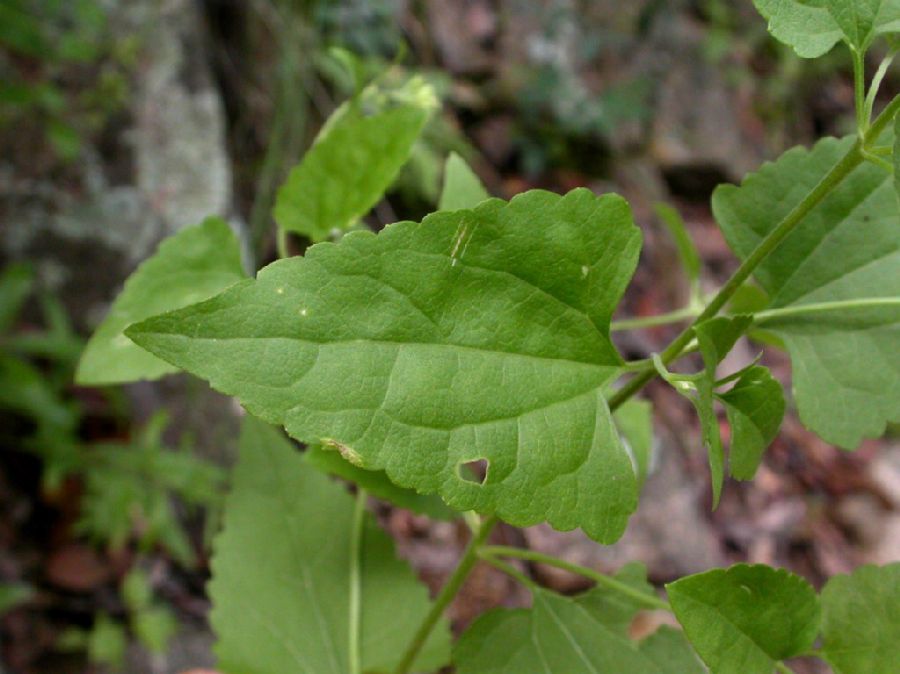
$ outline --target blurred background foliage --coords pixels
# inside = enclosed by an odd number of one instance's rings
[[[716,183],[735,179],[792,145],[852,129],[852,72],[842,52],[808,62],[771,40],[749,0],[539,0],[0,0],[0,483],[0,602],[3,666],[12,673],[96,671],[175,672],[210,663],[203,584],[208,576],[209,543],[234,450],[236,412],[231,402],[183,376],[99,391],[73,387],[72,372],[87,335],[101,319],[125,277],[166,236],[211,214],[227,217],[243,240],[248,266],[258,267],[275,257],[272,211],[276,190],[336,106],[373,79],[422,75],[443,101],[389,193],[366,220],[374,228],[434,211],[447,153],[455,150],[473,165],[493,194],[504,198],[534,186],[563,191],[581,185],[628,196],[646,236],[645,255],[624,310],[634,316],[678,307],[690,292],[675,267],[675,250],[653,204],[670,201],[683,213],[714,285],[734,262],[709,215],[707,200]],[[628,543],[589,563],[619,565],[621,553],[650,560],[651,577],[658,581],[738,558],[790,564],[815,579],[894,551],[881,549],[866,520],[897,529],[897,508],[870,483],[871,451],[848,458],[823,445],[789,422],[757,484],[732,490],[715,516],[698,507],[706,500],[694,490],[681,546],[648,534],[656,548]],[[385,509],[381,518],[428,581],[441,578],[456,525],[406,519]],[[661,508],[703,473],[702,460],[675,452],[679,466],[667,469]],[[677,401],[662,405],[665,443],[689,447],[698,433]],[[469,603],[454,616],[463,623],[477,607],[516,599],[475,583]],[[662,329],[624,338],[621,349],[643,355],[666,341]],[[869,496],[827,510],[821,498],[862,494]],[[552,544],[583,555],[569,537]],[[810,491],[821,501],[803,501],[791,492]],[[786,379],[787,363],[772,365]],[[806,451],[799,465],[790,450]]]

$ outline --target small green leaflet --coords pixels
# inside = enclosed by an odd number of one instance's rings
[[[443,211],[448,210],[471,209],[490,197],[489,195],[478,177],[464,160],[456,152],[451,152],[445,164],[444,171],[444,181],[438,209]]]
[[[825,439],[846,448],[855,448],[863,438],[882,435],[887,421],[900,421],[900,272],[900,207],[890,176],[882,169],[866,162],[857,167],[758,267],[754,276],[771,297],[770,308],[757,316],[757,324],[784,340],[792,359],[795,396],[802,422]],[[747,177],[740,186],[720,186],[713,195],[713,211],[733,251],[745,259],[769,231],[803,198],[852,146],[854,138],[821,140],[812,150],[796,148]]]
[[[628,628],[639,607],[623,606],[609,614],[603,610],[614,606],[604,590],[598,588],[576,598],[563,597],[541,589],[534,591],[532,610],[495,610],[479,618],[460,639],[453,650],[458,674],[558,674],[703,674],[705,670],[680,631],[668,629],[637,643],[628,638]]]
[[[617,410],[613,416],[615,423],[627,445],[635,465],[639,486],[643,484],[649,472],[652,457],[653,443],[653,406],[648,400],[630,399]]]
[[[505,202],[492,198],[475,209],[434,213],[421,223],[397,223],[377,234],[353,231],[339,242],[312,246],[305,256],[279,261],[212,300],[132,326],[128,334],[153,353],[204,378],[221,391],[238,396],[247,409],[269,422],[284,425],[291,435],[308,444],[323,442],[342,449],[365,469],[386,470],[392,482],[425,493],[438,492],[453,509],[492,512],[520,527],[545,520],[562,531],[578,527],[597,540],[610,543],[620,536],[636,504],[637,478],[612,422],[602,389],[619,374],[622,362],[609,337],[610,318],[635,268],[641,239],[626,202],[616,195],[596,196],[584,188],[562,196],[535,190]],[[478,459],[490,463],[483,485],[471,482],[459,473],[460,466]]]
[[[872,674],[876,672],[895,672],[900,662],[900,563],[893,563],[882,567],[866,566],[858,568],[850,575],[841,575],[831,578],[822,591],[823,627],[823,654],[838,674]]]
[[[772,376],[767,368],[754,364],[728,377],[725,381],[736,380],[734,386],[725,393],[713,393],[712,397],[721,402],[725,407],[731,429],[731,439],[729,451],[729,472],[735,479],[748,480],[753,478],[766,449],[776,436],[783,419],[785,405],[782,387]],[[699,346],[704,361],[707,380],[714,388],[725,382],[716,382],[716,367],[733,347],[737,339],[751,327],[752,319],[748,316],[737,315],[733,317],[718,317],[702,323],[695,328]],[[707,430],[711,434],[718,434],[718,422]],[[707,418],[715,419],[714,412],[707,410]],[[713,446],[721,452],[721,441],[717,446],[713,438]],[[710,397],[703,395],[703,399],[711,403]]]
[[[280,432],[248,416],[244,421],[240,443],[240,459],[234,474],[234,487],[226,505],[223,530],[216,539],[209,590],[213,605],[210,621],[219,639],[215,649],[220,669],[227,674],[346,674],[349,670],[349,620],[351,543],[354,500],[339,484],[309,467]],[[410,637],[429,609],[428,593],[405,564],[396,558],[390,539],[378,528],[373,518],[366,514],[361,551],[361,618],[360,649],[363,672],[391,671],[399,660]],[[449,660],[449,628],[442,619],[416,662],[417,670],[437,670]]]
[[[809,649],[817,636],[820,622],[820,609],[815,590],[802,578],[788,572],[761,565],[739,564],[726,569],[717,569],[683,578],[666,586],[674,612],[690,641],[714,674],[772,674],[776,662],[799,654]]]
[[[755,365],[743,370],[732,389],[715,396],[724,404],[731,431],[729,454],[729,473],[738,480],[751,480],[755,474],[765,451],[776,437],[784,416],[785,404],[782,387],[766,367]]]
[[[826,54],[842,38],[853,48],[864,53],[876,35],[900,32],[900,0],[754,0],[755,7],[767,19],[769,32],[779,40],[791,46],[800,57],[813,58]]]
[[[5,332],[13,327],[22,306],[32,291],[34,283],[34,273],[30,266],[22,263],[15,263],[7,266],[0,273],[0,333]]]
[[[274,216],[280,227],[305,236],[314,241],[322,241],[330,237],[334,231],[345,231],[374,206],[402,168],[437,102],[432,88],[420,78],[414,76],[399,90],[384,91],[373,85],[343,105],[331,116],[314,143],[277,193]]]
[[[156,253],[139,266],[126,282],[124,288],[113,304],[108,315],[88,342],[77,369],[76,380],[79,384],[92,385],[121,383],[144,379],[153,379],[178,370],[136,345],[122,333],[132,323],[163,312],[180,308],[208,298],[246,277],[242,267],[239,243],[226,222],[219,218],[209,218],[199,225],[186,228],[163,242]]]
[[[699,255],[689,234],[685,223],[679,212],[670,205],[663,203],[656,203],[654,207],[655,212],[660,221],[665,225],[675,243],[683,267],[692,286],[698,282],[701,266]]]
[[[440,520],[454,520],[459,514],[444,504],[437,495],[418,494],[413,490],[400,487],[391,482],[384,471],[372,471],[357,467],[342,457],[338,451],[327,449],[320,445],[311,445],[304,454],[307,463],[324,472],[348,480],[365,489],[372,495],[390,502],[399,507]]]

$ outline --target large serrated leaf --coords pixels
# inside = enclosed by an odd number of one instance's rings
[[[239,462],[234,474],[234,487],[226,503],[224,529],[215,541],[210,594],[213,604],[210,621],[218,637],[219,670],[227,674],[346,674],[349,670],[349,616],[354,502],[341,486],[305,464],[300,455],[277,430],[247,416],[242,430]],[[389,671],[398,663],[410,637],[430,608],[426,589],[418,583],[408,566],[396,558],[390,540],[366,513],[363,530],[360,560],[360,661],[364,672]],[[438,669],[449,660],[449,629],[442,619],[417,660],[416,671]]]
[[[280,227],[306,236],[313,241],[325,240],[335,231],[344,231],[374,206],[402,168],[437,102],[432,88],[419,78],[413,78],[399,90],[384,92],[373,86],[339,108],[332,116],[298,166],[293,169],[277,194],[274,216]]]
[[[820,610],[815,590],[803,579],[786,571],[765,566],[740,564],[726,569],[717,569],[683,578],[666,586],[674,612],[694,647],[714,674],[771,674],[777,661],[800,654],[810,647],[817,636],[820,618]]]
[[[842,39],[858,51],[865,51],[876,35],[900,32],[900,2],[896,0],[754,0],[757,9],[767,19],[769,32],[779,40],[791,46],[801,57],[814,58],[823,55]]]
[[[894,563],[883,567],[865,566],[858,568],[850,575],[838,575],[829,580],[822,592],[823,624],[823,653],[837,674],[871,674],[877,672],[896,672],[900,661],[900,563]]]
[[[866,163],[859,166],[815,208],[754,273],[758,281],[769,294],[771,315],[758,323],[782,338],[792,358],[795,396],[802,421],[825,439],[846,448],[854,448],[863,438],[880,436],[887,422],[900,420],[900,209],[890,176],[879,167]],[[740,186],[721,186],[713,196],[713,211],[732,249],[744,259],[852,146],[853,138],[822,140],[810,151],[797,147],[745,179]]]
[[[640,643],[630,640],[627,635],[628,624],[620,625],[621,616],[617,611],[611,618],[601,609],[609,605],[603,602],[584,601],[590,594],[574,599],[560,596],[544,590],[536,590],[532,610],[493,611],[483,616],[470,627],[454,648],[454,660],[459,674],[586,674],[679,674],[702,674],[705,670],[680,632],[671,629],[659,636],[655,635]],[[628,612],[628,623],[634,615],[635,609]]]
[[[238,397],[249,410],[307,443],[323,441],[366,469],[385,469],[393,482],[424,493],[437,492],[455,509],[494,512],[511,523],[527,526],[546,519],[559,530],[581,527],[591,536],[606,543],[619,538],[636,503],[636,477],[611,421],[602,388],[620,372],[621,360],[609,338],[610,317],[634,269],[641,241],[626,201],[615,195],[599,197],[582,188],[563,196],[535,190],[507,202],[491,199],[475,209],[433,214],[420,223],[398,223],[377,234],[353,232],[339,243],[314,245],[304,257],[277,262],[261,271],[256,281],[244,282],[210,301],[135,325],[128,334],[151,352],[210,381],[215,388]],[[462,465],[478,459],[490,464],[482,485],[459,472]]]
[[[76,382],[86,385],[123,383],[142,379],[154,379],[178,370],[136,345],[122,333],[132,323],[157,314],[183,307],[208,298],[246,277],[242,267],[239,243],[227,223],[219,218],[209,218],[199,225],[187,228],[162,242],[157,252],[143,263],[127,280],[123,290],[112,305],[109,313],[89,341],[78,365]]]

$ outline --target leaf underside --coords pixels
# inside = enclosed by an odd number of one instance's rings
[[[384,469],[393,482],[426,493],[438,492],[454,509],[492,512],[520,527],[546,520],[559,530],[581,527],[597,541],[617,540],[636,504],[636,477],[612,423],[602,388],[620,373],[621,360],[609,338],[609,320],[636,265],[641,239],[626,202],[615,194],[599,197],[582,188],[564,196],[534,190],[507,202],[491,199],[474,209],[433,214],[420,223],[398,223],[377,234],[352,232],[339,243],[314,245],[304,257],[276,262],[213,300],[135,325],[128,334],[153,353],[204,378],[225,393],[236,395],[251,412],[270,422],[284,425],[290,434],[305,443],[324,442],[366,469]],[[462,464],[480,460],[489,465],[482,485],[460,473]]]
[[[340,485],[305,464],[301,456],[276,429],[247,416],[242,430],[239,462],[235,470],[233,491],[227,499],[224,529],[215,542],[209,591],[213,604],[210,621],[219,639],[215,648],[221,671],[227,674],[345,674],[349,669],[349,616],[351,545],[354,500]],[[397,664],[410,636],[430,608],[426,588],[418,583],[408,566],[396,558],[390,539],[366,513],[361,551],[361,615],[360,652],[363,671],[390,671]],[[443,619],[424,647],[416,668],[431,671],[441,667],[449,660],[449,628]]]
[[[211,297],[246,277],[242,267],[239,243],[227,223],[219,218],[209,218],[200,225],[187,228],[163,242],[156,253],[142,264],[127,281],[123,290],[112,305],[109,313],[89,341],[78,365],[75,381],[84,385],[123,383],[143,379],[152,379],[177,371],[177,368],[142,349],[122,333],[130,324],[160,313],[183,307]]]
[[[882,306],[798,315],[766,322],[765,327],[783,340],[792,358],[795,396],[802,422],[825,439],[846,448],[855,448],[863,438],[881,436],[888,421],[900,421],[900,225],[900,207],[889,175],[879,167],[866,163],[858,167],[820,204],[756,270],[755,277],[772,298],[770,307],[791,309],[824,302],[870,300],[891,300]],[[713,211],[733,251],[745,259],[772,228],[795,206],[851,147],[853,138],[822,140],[811,150],[796,148],[747,177],[740,186],[721,186],[713,196]]]

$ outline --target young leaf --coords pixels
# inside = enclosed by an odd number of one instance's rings
[[[199,225],[187,228],[163,242],[156,253],[142,264],[125,283],[125,287],[113,304],[108,315],[88,342],[77,368],[76,382],[86,385],[112,384],[144,379],[153,379],[178,370],[139,347],[123,334],[124,329],[132,323],[163,312],[180,308],[213,296],[246,276],[242,268],[239,244],[227,223],[218,218],[209,218]]]
[[[813,2],[806,0],[754,0],[757,9],[768,21],[769,32],[779,40],[791,46],[801,57],[814,58],[823,55],[842,39],[855,49],[863,53],[876,35],[900,31],[900,3],[896,0],[817,0]]]
[[[858,568],[850,575],[839,575],[830,579],[822,592],[823,622],[823,653],[837,674],[866,674],[895,671],[900,660],[900,563],[894,563],[883,567],[865,566]]]
[[[274,216],[281,228],[299,233],[314,241],[326,240],[334,230],[343,231],[372,208],[392,182],[407,159],[431,112],[438,105],[433,90],[421,78],[412,78],[400,91],[384,92],[373,86],[339,108],[330,118],[314,143],[277,193]]]
[[[699,278],[701,263],[698,253],[688,233],[683,219],[678,211],[670,205],[663,203],[658,203],[653,206],[657,216],[668,230],[676,245],[682,265],[691,283],[696,284]]]
[[[792,359],[795,396],[802,421],[825,439],[846,448],[854,448],[863,438],[881,435],[887,422],[900,420],[900,262],[900,207],[889,176],[880,168],[865,162],[856,168],[782,243],[756,270],[755,277],[772,298],[769,312],[756,322],[783,339]],[[768,232],[802,199],[852,146],[853,138],[822,140],[810,151],[799,148],[788,151],[775,163],[767,164],[736,186],[720,186],[713,196],[713,210],[731,248],[745,259]]]
[[[735,384],[729,391],[715,395],[725,406],[731,432],[729,459],[729,472],[737,480],[750,480],[754,476],[764,453],[777,434],[784,416],[785,404],[782,388],[779,382],[773,378],[769,370],[762,366],[751,366],[743,371]]]
[[[32,290],[34,283],[34,274],[32,268],[26,264],[19,263],[6,266],[0,275],[0,335],[12,328],[22,306]]]
[[[232,674],[251,672],[259,674],[345,674],[349,669],[349,613],[354,502],[341,486],[308,466],[278,431],[248,416],[244,421],[240,442],[240,459],[234,474],[234,487],[226,506],[224,528],[216,540],[210,594],[213,604],[211,622],[219,640],[216,647],[220,670]],[[363,671],[390,671],[397,664],[410,637],[429,609],[426,589],[418,583],[410,569],[395,557],[390,540],[367,513],[364,523],[360,567],[361,588],[360,657]],[[416,671],[437,669],[447,663],[449,652],[448,623],[441,621],[416,662]]]
[[[489,195],[478,177],[467,164],[464,159],[455,152],[451,152],[445,164],[443,188],[438,206],[438,210],[448,210],[471,209],[481,202],[489,198]]]
[[[810,648],[817,635],[820,621],[820,609],[815,591],[805,580],[784,570],[778,570],[762,565],[739,564],[726,569],[717,569],[683,578],[666,586],[672,607],[688,638],[713,674],[771,674],[776,662],[799,654]]]
[[[454,649],[454,658],[458,674],[555,674],[561,672],[568,674],[672,674],[671,661],[676,659],[685,666],[677,674],[701,674],[705,671],[695,656],[691,662],[690,649],[679,632],[639,644],[632,641],[617,626],[612,628],[606,623],[604,614],[578,601],[542,590],[536,590],[532,610],[496,610],[482,616],[462,636]]]
[[[752,323],[752,317],[739,315],[731,317],[718,317],[705,321],[694,328],[700,350],[704,363],[706,375],[713,383],[716,379],[716,369],[731,350],[736,342],[746,331]]]
[[[279,261],[262,270],[256,280],[241,283],[212,300],[134,325],[127,334],[153,353],[206,379],[217,389],[237,396],[252,413],[283,426],[296,438],[309,444],[324,441],[365,469],[386,470],[392,482],[425,493],[438,492],[453,509],[492,512],[519,526],[547,520],[558,529],[581,527],[598,541],[617,540],[636,504],[636,481],[630,460],[612,424],[602,388],[619,374],[622,361],[608,337],[611,316],[636,264],[641,237],[625,200],[577,189],[566,196],[530,191],[506,203],[493,198],[471,210],[436,212],[420,223],[397,223],[377,234],[353,232],[336,244],[314,245],[304,257]],[[460,466],[479,459],[489,463],[486,478],[480,485],[459,472]]]
[[[453,520],[460,514],[444,504],[437,495],[418,494],[415,490],[403,488],[392,483],[384,471],[372,471],[355,466],[343,458],[338,451],[323,448],[321,445],[310,445],[304,456],[308,464],[328,474],[344,478],[363,488],[374,496],[388,501],[399,507],[440,520]]]
[[[652,404],[646,400],[630,399],[617,410],[613,415],[615,423],[630,452],[634,464],[639,486],[643,484],[649,472],[652,457],[653,439],[653,429],[652,425],[653,413]]]

